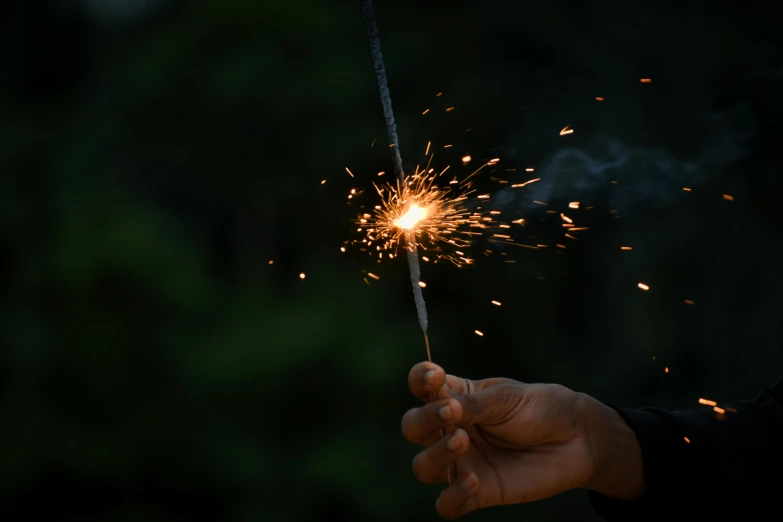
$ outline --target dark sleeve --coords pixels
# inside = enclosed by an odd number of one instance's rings
[[[724,406],[725,413],[716,412],[708,406],[697,412],[668,411],[654,408],[633,409],[615,408],[635,432],[641,448],[644,472],[645,494],[640,500],[629,502],[612,499],[594,492],[588,492],[595,510],[608,522],[618,522],[727,520],[732,517],[736,520],[783,520],[783,378],[777,384],[766,390],[754,401],[742,401]]]

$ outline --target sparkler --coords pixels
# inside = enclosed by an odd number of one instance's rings
[[[428,335],[428,319],[426,305],[423,296],[421,282],[421,275],[416,238],[416,226],[434,222],[432,217],[445,212],[444,216],[455,215],[448,212],[449,205],[442,206],[440,198],[443,194],[438,191],[411,192],[403,170],[402,161],[382,54],[380,47],[380,41],[374,14],[372,0],[364,0],[364,15],[370,41],[377,81],[385,118],[395,172],[397,179],[397,200],[406,205],[404,213],[398,215],[396,209],[401,207],[394,205],[387,206],[386,212],[381,214],[384,224],[390,219],[394,230],[387,227],[382,228],[380,233],[397,240],[405,231],[407,242],[407,257],[418,320],[424,337],[428,361],[432,361]],[[451,469],[447,466],[448,483],[451,484]],[[445,433],[441,429],[441,437]]]
[[[375,71],[389,139],[394,169],[400,189],[400,195],[407,195],[407,181],[404,173],[396,128],[386,76],[385,67],[380,47],[380,41],[375,18],[372,0],[364,0],[364,12],[373,58]],[[405,232],[407,243],[407,257],[418,320],[424,336],[428,360],[432,361],[428,335],[428,315],[420,284],[421,273],[416,242],[415,227],[419,221],[426,217],[431,210],[411,198],[408,208],[403,215],[396,216],[391,225],[400,231],[392,234],[397,239]]]

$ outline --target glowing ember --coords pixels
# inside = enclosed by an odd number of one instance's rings
[[[393,222],[395,226],[408,230],[412,230],[420,221],[426,217],[428,213],[427,209],[422,207],[417,204],[412,204],[407,212]]]

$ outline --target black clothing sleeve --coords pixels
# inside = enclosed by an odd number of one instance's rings
[[[614,407],[636,433],[642,452],[645,492],[641,499],[631,502],[612,499],[591,491],[589,497],[594,508],[607,522],[686,521],[740,520],[746,521],[783,520],[783,378],[772,387],[766,390],[754,401],[742,401],[724,406],[725,413],[716,412],[708,406],[697,412],[668,411],[654,408],[631,409]]]

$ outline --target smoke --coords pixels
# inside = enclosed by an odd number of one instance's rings
[[[581,201],[589,204],[600,192],[610,191],[611,207],[622,212],[640,204],[656,206],[668,204],[683,195],[683,187],[698,188],[719,174],[723,168],[747,157],[758,130],[756,119],[748,103],[740,103],[722,111],[711,113],[704,121],[704,136],[698,153],[691,159],[682,159],[662,148],[635,148],[626,146],[620,138],[608,135],[597,137],[590,149],[567,147],[556,150],[536,170],[535,177],[541,177],[540,181],[526,186],[524,190],[509,188],[501,189],[493,198],[493,206],[511,208],[523,214],[541,207],[533,201],[555,203],[566,201]]]

